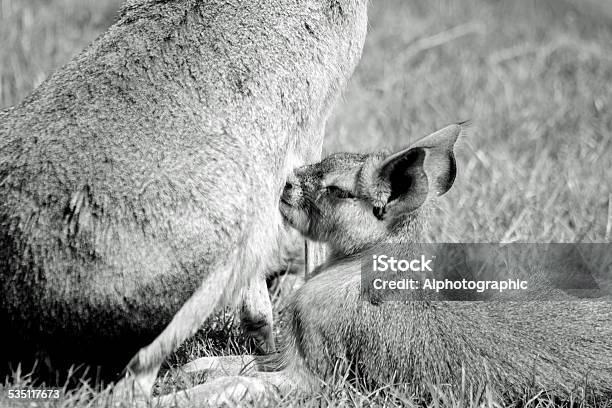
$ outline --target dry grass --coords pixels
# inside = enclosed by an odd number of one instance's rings
[[[330,126],[326,151],[375,149],[385,145],[403,145],[449,122],[471,118],[476,126],[464,141],[457,184],[441,202],[441,211],[430,236],[445,242],[518,241],[554,242],[575,241],[603,241],[606,233],[608,202],[612,177],[612,142],[610,136],[612,124],[612,40],[609,28],[580,16],[547,7],[535,7],[534,2],[520,1],[511,6],[501,1],[463,1],[410,2],[386,0],[372,10],[372,28],[363,60],[344,102]]]
[[[449,122],[472,119],[475,125],[463,142],[459,162],[459,175],[455,187],[442,199],[430,233],[431,240],[450,242],[516,241],[545,242],[581,241],[600,242],[610,238],[612,159],[612,33],[607,17],[588,8],[583,15],[557,1],[447,0],[379,0],[371,5],[371,27],[363,60],[330,125],[324,150],[372,150],[403,145]],[[48,75],[99,34],[113,20],[119,1],[81,0],[0,0],[0,108],[16,104]],[[524,401],[504,401],[485,383],[480,390],[456,390],[424,384],[426,399],[387,389],[368,396],[361,388],[345,384],[305,400],[289,399],[279,406],[409,406],[413,405],[469,407],[505,405],[531,407],[554,406],[554,401],[536,390],[526,391]],[[199,355],[236,353],[244,350],[234,325],[221,318],[220,323],[189,342],[169,361],[177,365]],[[107,392],[93,393],[85,387],[51,406],[63,407],[108,406]],[[159,378],[161,392],[202,380],[181,378],[168,371]],[[596,401],[587,394],[573,396],[566,406],[612,406],[608,401]],[[27,379],[21,376],[8,384],[28,387]],[[10,405],[5,393],[0,387],[0,406]]]

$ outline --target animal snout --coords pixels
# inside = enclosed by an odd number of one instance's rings
[[[281,201],[286,204],[290,205],[294,204],[299,197],[301,193],[301,188],[300,190],[299,182],[296,177],[292,175],[286,182],[281,196]]]

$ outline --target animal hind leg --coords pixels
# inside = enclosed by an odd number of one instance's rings
[[[282,272],[286,273],[299,269],[304,260],[303,247],[303,238],[295,231],[283,226],[279,228],[276,240],[276,247],[271,256],[267,258],[265,263],[259,274],[253,278],[248,287],[243,288],[241,299],[240,317],[243,330],[248,337],[254,340],[258,351],[267,354],[272,353],[275,349],[272,305],[266,281],[266,277]]]
[[[267,287],[265,276],[262,274],[253,278],[248,287],[244,288],[242,294],[242,303],[240,309],[240,318],[242,327],[245,334],[255,342],[257,350],[266,354],[275,351],[275,345],[273,327],[273,315],[271,302]]]
[[[150,344],[140,350],[127,366],[128,379],[133,379],[138,391],[147,398],[151,395],[153,383],[160,366],[168,355],[187,339],[194,335],[222,300],[225,291],[230,290],[236,286],[235,278],[233,279],[233,265],[226,264],[220,267],[212,269],[212,273],[206,277],[200,286],[181,308],[160,335]],[[230,261],[237,258],[229,257]]]
[[[252,376],[228,376],[220,377],[189,389],[162,396],[152,401],[154,406],[159,407],[188,406],[241,406],[246,403],[256,403],[266,406],[283,396],[297,389],[297,384],[289,379],[284,372],[276,372],[272,373],[256,373]]]
[[[181,367],[181,371],[188,373],[193,373],[207,371],[219,372],[224,374],[224,376],[240,375],[253,373],[257,370],[256,357],[249,355],[233,355],[231,356],[212,356],[199,358],[186,364]]]

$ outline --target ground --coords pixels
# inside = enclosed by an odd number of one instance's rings
[[[612,187],[612,21],[600,6],[607,0],[588,0],[575,8],[560,0],[519,0],[512,2],[497,0],[373,0],[370,12],[370,28],[363,60],[328,126],[324,152],[374,150],[400,147],[448,123],[471,119],[473,125],[460,143],[458,179],[452,190],[440,200],[429,234],[431,241],[454,242],[605,242],[610,240]],[[0,0],[0,108],[14,105],[112,23],[120,3],[116,0]],[[305,400],[289,399],[283,405],[403,406],[415,404],[434,406],[550,406],[553,402],[535,390],[522,401],[501,401],[483,384],[482,390],[451,390],[425,385],[436,398],[427,400],[395,392],[378,392],[368,398],[356,388],[339,386]],[[200,355],[238,353],[242,347],[229,314],[217,318],[214,325],[184,346],[169,362],[172,366]],[[105,406],[105,392],[92,395],[85,388],[53,405],[60,407]],[[168,370],[159,378],[159,389],[168,391],[184,381]],[[0,406],[15,404],[6,398],[6,387],[27,385],[28,378],[9,379],[0,393]],[[574,396],[577,406],[612,406],[610,402],[593,400],[588,394]]]

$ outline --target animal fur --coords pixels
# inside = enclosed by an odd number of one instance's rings
[[[223,301],[235,301],[241,288],[262,276],[269,259],[274,258],[281,222],[276,208],[287,174],[294,165],[318,159],[326,120],[359,59],[366,31],[366,0],[285,0],[263,1],[196,0],[131,0],[125,4],[115,25],[41,85],[19,105],[0,114],[0,293],[0,321],[5,345],[0,353],[1,373],[21,362],[28,371],[35,358],[54,375],[80,363],[101,379],[113,379],[137,351],[155,339],[191,298],[189,305],[207,305],[205,310],[184,311],[188,319],[175,321],[167,336],[132,361],[136,370],[152,370]]]
[[[403,301],[383,301],[363,291],[362,262],[377,253],[386,253],[394,247],[398,259],[410,259],[419,249],[418,243],[426,226],[427,208],[431,198],[448,191],[455,177],[453,148],[462,127],[454,124],[381,161],[379,155],[335,154],[318,163],[297,169],[290,178],[281,199],[281,211],[288,222],[308,238],[326,242],[334,255],[291,298],[283,313],[286,323],[282,334],[281,351],[275,355],[253,359],[260,369],[246,378],[234,377],[230,388],[226,378],[199,387],[197,391],[211,401],[218,397],[229,400],[264,398],[263,392],[272,385],[283,392],[311,392],[338,379],[356,379],[373,391],[395,384],[403,384],[409,393],[422,393],[425,384],[460,386],[476,390],[486,384],[502,397],[517,398],[534,389],[562,398],[587,386],[589,394],[612,396],[612,304],[609,291],[598,298],[584,299],[554,288],[540,278],[558,275],[561,269],[575,266],[555,257],[541,264],[555,269],[550,275],[544,270],[530,270],[529,275],[535,286],[531,292],[538,300],[502,296],[484,301],[451,301],[441,293],[414,291]],[[387,213],[381,219],[373,212],[381,196],[386,198]],[[610,270],[594,276],[604,288],[610,288]],[[192,367],[212,365],[207,361],[191,363]],[[381,195],[380,185],[385,186],[386,195]],[[382,180],[378,183],[365,183],[364,180]],[[214,364],[225,364],[223,357]],[[610,265],[610,257],[601,260]],[[415,210],[414,203],[423,204]]]

